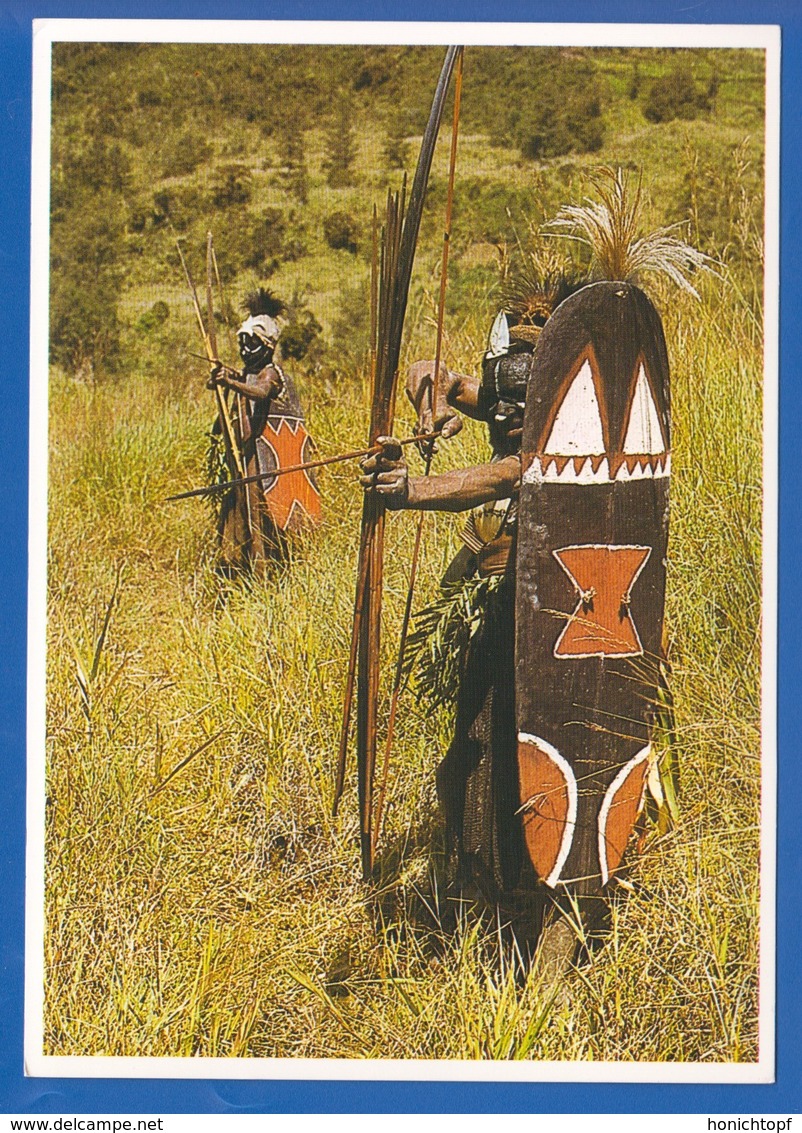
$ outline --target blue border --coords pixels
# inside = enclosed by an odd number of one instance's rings
[[[796,804],[802,799],[802,760],[798,759],[797,724],[792,706],[801,676],[796,643],[802,633],[802,603],[785,600],[799,546],[802,495],[794,478],[801,432],[802,383],[793,359],[802,357],[800,283],[802,208],[799,173],[802,150],[802,3],[798,0],[672,0],[572,0],[507,0],[502,17],[509,21],[644,22],[780,24],[782,28],[782,129],[781,388],[779,774],[777,1082],[768,1086],[322,1082],[24,1079],[22,1069],[25,800],[25,672],[26,660],[29,236],[32,20],[36,17],[395,19],[452,20],[456,9],[444,0],[405,0],[403,7],[375,0],[276,0],[263,8],[248,0],[138,0],[64,0],[40,6],[21,0],[0,7],[0,339],[4,373],[0,388],[4,493],[5,552],[0,557],[0,593],[4,612],[0,656],[0,740],[3,758],[3,819],[0,830],[0,1113],[457,1112],[616,1112],[793,1113],[802,1110],[802,1044],[798,1036],[802,1007],[798,946],[802,906],[798,884],[802,845]],[[477,0],[462,0],[460,18],[479,21],[500,13]]]

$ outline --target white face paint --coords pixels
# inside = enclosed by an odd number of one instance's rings
[[[250,316],[240,327],[237,333],[240,353],[243,360],[247,366],[252,367],[258,364],[262,364],[272,356],[280,331],[278,324],[270,316],[264,315]]]
[[[254,369],[259,368],[272,358],[273,347],[255,335],[240,333],[238,337],[239,350],[242,359],[248,369]]]

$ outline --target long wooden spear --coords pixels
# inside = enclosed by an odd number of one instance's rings
[[[428,178],[451,76],[460,48],[449,48],[440,74],[410,194],[408,213],[405,208],[405,190],[388,196],[379,278],[376,374],[373,389],[369,444],[373,447],[378,436],[391,433],[402,332],[413,263]],[[356,663],[357,727],[357,760],[362,870],[364,879],[369,879],[373,868],[373,784],[376,757],[385,503],[379,492],[366,492],[364,501],[351,656]],[[343,715],[344,733],[349,726],[351,706],[347,701]],[[349,667],[348,688],[353,688],[353,677]]]

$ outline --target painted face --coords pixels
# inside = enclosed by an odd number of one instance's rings
[[[238,335],[239,352],[248,371],[254,371],[260,369],[273,359],[274,347],[263,341],[258,335],[241,332]]]
[[[562,303],[542,332],[534,358],[524,421],[516,603],[518,756],[524,840],[536,872],[549,886],[565,886],[578,895],[598,893],[619,865],[641,803],[651,759],[651,725],[659,675],[665,583],[670,459],[670,416],[667,356],[660,318],[644,293],[625,283],[599,283],[581,289]]]
[[[238,330],[238,341],[240,353],[247,369],[251,372],[255,372],[272,360],[280,329],[275,320],[267,315],[255,315],[245,320]]]
[[[502,350],[495,355],[488,351],[483,362],[482,383],[482,395],[487,414],[491,443],[495,452],[506,453],[520,451],[520,446],[527,387],[533,364],[533,347],[525,343],[513,343],[507,338]]]

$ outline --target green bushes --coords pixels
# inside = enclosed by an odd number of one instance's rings
[[[316,361],[323,350],[322,328],[303,297],[296,292],[289,303],[289,320],[281,335],[280,342],[281,357],[299,360]]]
[[[600,96],[595,90],[579,93],[573,90],[569,93],[558,84],[542,90],[540,100],[522,109],[514,127],[515,138],[524,157],[540,160],[575,152],[596,152],[601,148],[605,135]]]
[[[343,211],[338,211],[325,217],[323,221],[323,230],[325,241],[331,249],[342,249],[355,254],[359,244],[360,232],[359,225],[352,215]]]
[[[165,177],[191,174],[201,165],[209,161],[214,151],[213,146],[201,135],[194,131],[186,131],[173,144],[168,147],[163,157],[162,172]]]
[[[230,163],[216,170],[211,189],[211,204],[217,208],[226,208],[231,206],[247,204],[251,200],[252,186],[252,176],[250,170],[243,163]]]
[[[125,274],[118,250],[124,245],[124,220],[117,194],[105,191],[92,198],[81,196],[81,206],[70,210],[59,224],[55,225],[51,259],[51,284],[50,341],[53,361],[93,378],[98,369],[112,371],[119,360],[121,327],[118,317],[119,289]]]
[[[696,86],[690,64],[681,60],[670,73],[653,81],[643,107],[643,113],[647,120],[655,123],[666,122],[677,118],[689,120],[695,118],[709,109],[710,101],[707,93]]]
[[[140,317],[136,324],[137,330],[145,334],[149,334],[158,329],[169,319],[169,307],[167,303],[162,300],[158,300]]]

